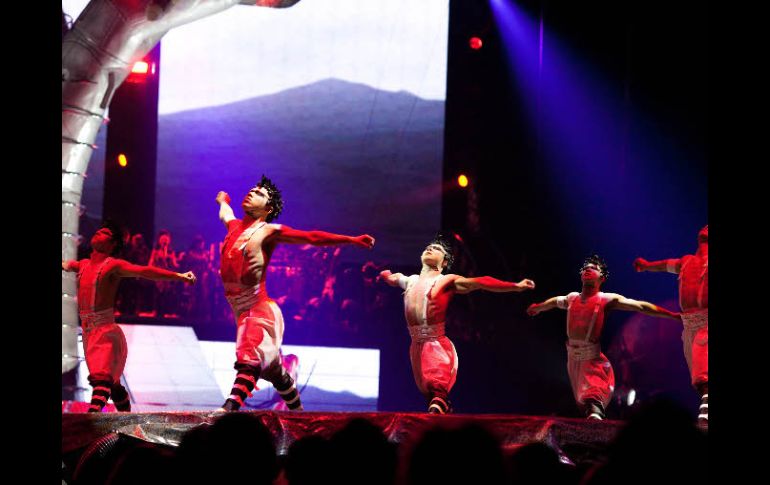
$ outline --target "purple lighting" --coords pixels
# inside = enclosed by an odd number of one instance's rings
[[[541,10],[541,13],[539,27],[539,60],[538,64],[539,72],[543,71],[542,70],[543,54],[543,36],[544,28],[543,15]]]
[[[667,123],[670,113],[649,104],[634,106],[629,99],[654,98],[653,88],[668,93],[668,86],[638,86],[636,93],[629,90],[637,75],[646,80],[655,77],[648,71],[636,71],[630,53],[641,52],[648,56],[665,55],[664,47],[652,47],[631,37],[633,19],[612,16],[598,6],[584,6],[596,9],[597,22],[581,26],[569,24],[569,8],[552,5],[553,22],[546,33],[545,10],[529,11],[513,0],[489,0],[509,74],[516,105],[524,108],[524,127],[530,127],[533,150],[547,180],[544,187],[550,200],[558,200],[562,213],[576,244],[594,249],[622,261],[633,257],[616,241],[632,241],[652,245],[670,236],[646,228],[675,227],[696,212],[692,207],[701,206],[702,197],[683,197],[681,192],[694,174],[687,173],[688,155],[679,145],[683,142],[672,137]],[[688,184],[686,189],[701,194],[705,188]],[[668,47],[681,49],[688,39],[677,38],[680,44]],[[648,26],[650,36],[655,27]]]

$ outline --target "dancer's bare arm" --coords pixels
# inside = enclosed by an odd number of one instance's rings
[[[401,273],[393,273],[389,270],[383,270],[380,274],[380,279],[384,281],[387,284],[394,287],[400,286],[405,289],[405,283],[402,283],[406,277],[406,276]]]
[[[281,225],[276,231],[275,237],[277,242],[296,244],[310,244],[316,246],[323,246],[343,244],[351,244],[368,249],[373,247],[375,240],[372,236],[365,234],[366,235],[353,236],[341,235],[317,230],[309,231],[294,229],[285,225]]]
[[[66,261],[62,261],[62,270],[70,272],[77,272],[79,269],[79,261],[73,260],[68,260]]]
[[[458,293],[462,294],[477,290],[483,290],[493,292],[519,292],[527,290],[534,289],[535,284],[532,280],[524,279],[517,283],[499,280],[489,276],[470,278],[459,276],[453,282],[455,288]]]
[[[220,205],[219,214],[219,218],[227,228],[229,222],[236,219],[233,211],[229,204],[231,199],[229,195],[223,191],[219,191],[216,197],[216,202]]]
[[[554,308],[558,308],[558,302],[560,298],[564,298],[566,301],[566,296],[555,296],[557,297],[552,297],[540,303],[535,303],[530,305],[527,310],[527,315],[534,316],[542,312],[548,311]]]
[[[152,266],[148,266],[136,265],[123,260],[117,260],[115,266],[116,274],[121,277],[139,277],[152,280],[171,280],[182,281],[189,284],[194,284],[196,281],[196,276],[190,271],[183,273],[179,273]]]
[[[648,302],[627,298],[621,295],[617,295],[615,299],[609,304],[611,309],[616,309],[626,311],[633,311],[659,317],[677,320],[681,319],[678,313],[672,312],[664,308]]]
[[[656,261],[651,262],[646,260],[643,258],[637,258],[633,264],[637,272],[649,271],[652,272],[667,272],[677,274],[680,272],[681,266],[681,259],[675,258]]]

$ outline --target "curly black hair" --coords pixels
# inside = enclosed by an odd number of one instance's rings
[[[581,265],[580,274],[584,270],[587,265],[592,264],[598,268],[605,280],[609,278],[609,274],[607,265],[605,261],[599,256],[596,253],[586,258],[582,266]]]
[[[109,229],[112,234],[112,240],[115,244],[111,256],[115,256],[120,255],[124,247],[124,242],[125,230],[120,223],[114,220],[110,219],[105,219],[101,224],[100,228],[104,228]]]
[[[433,239],[429,244],[430,245],[435,244],[440,246],[444,249],[446,265],[445,270],[449,270],[452,266],[455,260],[454,253],[454,247],[451,239],[447,237],[442,233],[438,232]]]
[[[275,220],[281,213],[283,209],[283,203],[280,190],[275,185],[272,181],[263,174],[261,179],[257,186],[266,189],[269,197],[268,205],[271,209],[271,212],[267,215],[266,220],[268,222]]]

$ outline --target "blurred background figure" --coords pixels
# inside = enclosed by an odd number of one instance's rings
[[[153,303],[152,296],[154,289],[154,283],[148,280],[137,278],[127,278],[122,282],[121,289],[121,294],[119,298],[117,306],[120,313],[126,315],[137,315],[143,311],[148,312]],[[149,264],[150,250],[146,244],[142,234],[137,233],[130,236],[125,251],[125,259],[131,263],[144,266]]]
[[[179,286],[177,283],[168,281],[155,282],[154,307],[154,315],[166,318],[174,318],[178,317],[177,303],[179,290]],[[169,231],[164,229],[160,231],[154,248],[151,253],[148,265],[165,269],[172,271],[176,271],[180,268],[176,254],[171,246],[171,235]]]
[[[187,251],[181,253],[179,258],[182,267],[189,268],[197,276],[200,284],[193,288],[183,288],[182,297],[182,301],[183,315],[190,320],[201,321],[210,321],[209,302],[209,290],[211,266],[211,256],[210,251],[206,248],[204,239],[202,235],[196,235],[193,239]]]

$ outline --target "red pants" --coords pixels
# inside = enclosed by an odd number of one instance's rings
[[[410,348],[410,357],[414,378],[418,388],[429,399],[436,395],[446,398],[456,380],[459,360],[454,345],[446,336],[442,336],[425,340],[412,340]]]
[[[684,326],[682,337],[685,356],[691,376],[691,383],[695,387],[701,384],[708,383],[708,310],[704,312],[690,313],[682,314]]]
[[[582,356],[572,352],[568,343],[568,357],[567,368],[575,400],[582,405],[588,398],[602,403],[605,409],[609,405],[615,385],[614,373],[611,364],[605,355],[598,350],[598,343],[594,345],[587,353],[584,349]],[[589,358],[590,354],[594,356]]]
[[[125,367],[127,356],[127,344],[124,333],[116,323],[109,323],[96,326],[83,333],[83,341],[86,361],[89,371],[89,380],[108,380],[114,383],[120,382],[120,378]]]
[[[257,302],[247,310],[237,316],[236,358],[238,363],[250,365],[262,369],[264,374],[270,374],[279,370],[281,365],[281,357],[279,352],[284,331],[284,320],[280,309],[276,303],[272,300],[265,298]]]

